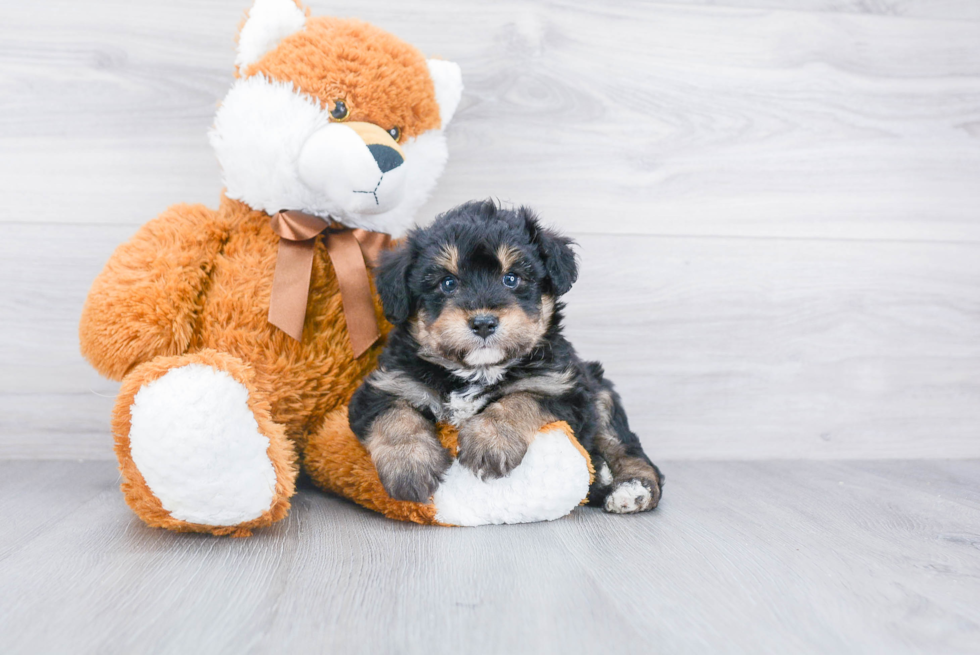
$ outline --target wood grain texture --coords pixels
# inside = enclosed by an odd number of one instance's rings
[[[977,294],[980,228],[980,32],[976,4],[967,0],[743,0],[597,3],[584,1],[467,3],[429,0],[421,7],[376,0],[312,4],[313,12],[358,15],[463,66],[466,94],[450,132],[450,165],[423,218],[463,200],[491,195],[536,207],[544,218],[580,239],[583,275],[569,298],[569,333],[584,356],[602,360],[623,393],[636,428],[653,454],[669,458],[980,457],[980,298]],[[78,355],[77,320],[87,287],[114,248],[145,222],[176,201],[217,203],[221,175],[205,138],[216,104],[230,85],[235,29],[248,1],[38,0],[5,5],[0,23],[0,224],[0,458],[109,458],[108,416],[117,385],[99,379]]]
[[[900,18],[920,18],[980,21],[980,5],[970,0],[793,0],[789,3],[785,0],[671,0],[671,4],[711,7],[726,7],[744,9],[772,9],[796,11],[879,15]]]
[[[635,430],[653,456],[676,459],[980,457],[980,253],[980,245],[935,243],[642,237],[580,235],[578,250],[582,264],[581,278],[567,298],[567,333],[583,357],[600,360],[622,393]],[[17,225],[8,225],[9,240],[0,244],[0,272],[34,269],[0,297],[0,317],[6,338],[0,343],[0,458],[58,457],[110,458],[109,415],[117,385],[99,378],[79,355],[75,325],[89,284],[115,244],[130,234],[130,226]],[[40,254],[18,247],[23,243],[45,243]]]
[[[604,237],[580,238],[584,264],[581,280],[568,297],[568,334],[583,356],[599,359],[622,392],[633,423],[649,452],[670,458],[980,457],[980,251],[973,245],[763,240]]]
[[[434,0],[410,11],[382,2],[311,3],[314,11],[359,16],[392,30],[427,51],[460,62],[467,90],[450,135],[451,165],[424,216],[466,199],[491,195],[539,206],[561,216],[566,228],[580,232],[909,239],[980,239],[975,213],[980,194],[980,28],[976,22],[902,18],[881,14],[676,5],[663,3],[521,2],[467,3]],[[0,124],[0,175],[6,187],[0,221],[141,223],[174,201],[211,201],[219,187],[217,166],[204,138],[215,108],[231,81],[234,31],[245,2],[234,0],[207,3],[40,0],[6,8],[0,35],[0,90],[8,99]],[[928,3],[864,2],[866,8],[926,7]],[[858,10],[861,2],[816,4]]]
[[[175,534],[147,528],[128,512],[117,490],[117,473],[110,463],[0,462],[0,634],[0,651],[7,653],[229,653],[234,652],[465,653],[976,653],[980,651],[980,462],[670,463],[664,467],[669,483],[658,511],[633,517],[611,516],[586,507],[554,523],[448,530],[396,523],[310,489],[300,492],[289,519],[246,540]]]

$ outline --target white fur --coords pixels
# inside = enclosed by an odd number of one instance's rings
[[[329,123],[329,115],[324,113],[316,100],[295,90],[292,84],[268,80],[260,74],[236,81],[219,107],[209,138],[222,167],[224,182],[229,196],[271,214],[283,209],[305,209],[315,202],[315,196],[298,177],[297,164],[300,152],[312,134]]]
[[[449,370],[453,375],[468,382],[481,384],[485,386],[493,385],[502,380],[507,368],[506,366],[485,366],[487,367],[467,368],[458,367]]]
[[[382,176],[367,148],[351,129],[339,123],[330,123],[329,117],[316,100],[296,90],[292,84],[268,80],[261,74],[236,81],[218,111],[209,137],[222,168],[227,195],[270,214],[286,209],[296,209],[326,218],[331,217],[349,226],[401,236],[413,225],[416,212],[428,199],[447,161],[448,150],[442,130],[430,130],[402,145],[406,162]],[[369,194],[357,191],[375,190],[378,202]]]
[[[467,365],[473,367],[479,367],[490,366],[498,364],[504,359],[504,353],[498,348],[490,346],[485,346],[473,350],[467,354],[464,360]]]
[[[570,513],[587,496],[589,489],[589,470],[585,459],[562,430],[540,433],[529,447],[524,459],[507,477],[484,481],[455,461],[432,498],[437,511],[436,519],[444,523],[463,526],[529,522],[558,519]]]
[[[453,375],[467,381],[488,386],[495,384],[502,380],[507,370],[507,365],[500,365],[496,366],[484,366],[473,368],[454,368],[450,370]]]
[[[331,123],[313,133],[302,148],[296,165],[300,178],[308,188],[320,192],[349,215],[379,214],[394,208],[400,203],[404,196],[407,168],[404,164],[383,173],[362,139],[353,129],[342,123]]]
[[[458,64],[448,61],[430,58],[427,62],[430,74],[434,84],[437,103],[440,109],[441,126],[444,130],[453,117],[461,99],[463,88],[461,69]]]
[[[130,439],[132,458],[149,488],[173,518],[194,523],[216,526],[232,526],[257,518],[270,508],[275,494],[276,474],[267,454],[269,439],[260,433],[253,414],[247,404],[248,390],[227,373],[198,363],[171,370],[139,390],[131,407]]]
[[[603,462],[603,463],[597,472],[597,478],[600,485],[606,487],[611,486],[614,479],[609,466],[607,463]]]
[[[480,385],[473,385],[459,392],[451,392],[444,415],[448,417],[449,422],[458,427],[463,422],[478,413],[487,404],[488,396],[481,396],[485,388]]]
[[[305,25],[305,13],[290,0],[257,0],[249,11],[246,22],[239,33],[238,48],[235,62],[239,69],[256,62],[277,46],[282,39],[302,29]]]
[[[256,62],[277,46],[282,39],[302,29],[305,25],[305,13],[291,0],[257,0],[249,11],[247,19],[240,32],[238,42],[238,48],[235,62],[239,69]]]
[[[650,492],[640,481],[632,480],[615,488],[606,498],[604,505],[606,511],[614,513],[633,513],[645,508],[652,498]]]

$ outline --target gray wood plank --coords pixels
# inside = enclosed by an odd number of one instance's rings
[[[601,360],[622,392],[635,429],[655,456],[673,459],[980,457],[980,250],[980,246],[937,243],[685,238],[578,235],[582,273],[567,300],[567,332],[583,357]],[[77,321],[88,286],[115,245],[128,237],[133,227],[10,224],[0,245],[0,278],[16,280],[0,293],[0,457],[109,458],[109,414],[117,384],[100,379],[78,354]],[[40,251],[25,249],[26,244],[44,244]],[[562,219],[544,211],[544,220]]]
[[[583,356],[600,360],[620,388],[635,428],[650,452],[669,458],[755,459],[775,458],[980,457],[980,254],[973,245],[777,240],[657,239],[581,237],[582,279],[568,296],[567,332]]]
[[[727,7],[743,9],[766,9],[879,15],[900,18],[925,18],[980,21],[980,5],[970,0],[795,0],[791,2],[784,0],[670,0],[670,4],[715,7]]]
[[[892,17],[882,12],[931,14],[928,2],[810,2],[784,7],[869,11],[862,14],[646,3],[538,2],[460,3],[434,0],[418,10],[378,2],[313,3],[314,11],[361,16],[395,32],[427,51],[462,63],[467,91],[451,133],[451,165],[424,216],[469,198],[491,195],[550,208],[577,232],[913,239],[980,239],[975,212],[980,193],[980,36],[976,22]],[[212,201],[221,186],[205,137],[216,104],[230,84],[235,28],[246,2],[92,3],[40,0],[6,7],[0,31],[0,91],[8,100],[0,120],[0,171],[5,197],[0,220],[138,224],[175,201]]]
[[[311,489],[301,490],[289,519],[244,541],[175,534],[145,528],[129,513],[116,489],[118,475],[110,463],[0,462],[0,520],[13,528],[0,533],[0,651],[100,653],[294,652],[521,653],[652,652],[689,653],[980,653],[980,461],[888,462],[665,463],[668,482],[662,507],[650,515],[617,518],[585,507],[554,523],[469,529],[428,528],[392,522]]]

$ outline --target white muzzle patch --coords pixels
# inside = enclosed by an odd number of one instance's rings
[[[448,153],[443,130],[431,130],[402,143],[397,157],[384,153],[378,144],[368,145],[348,124],[333,122],[317,100],[299,91],[292,85],[256,75],[237,80],[221,104],[209,137],[220,164],[227,196],[271,215],[283,209],[294,209],[339,221],[347,226],[401,236],[413,225],[415,213],[425,203],[445,165]]]
[[[347,213],[356,214],[379,214],[390,210],[398,205],[404,196],[407,169],[400,155],[388,147],[392,157],[381,156],[365,143],[355,131],[342,123],[331,123],[314,132],[306,141],[299,154],[297,165],[300,179],[312,190],[329,198]],[[374,149],[387,148],[384,146],[374,146]]]

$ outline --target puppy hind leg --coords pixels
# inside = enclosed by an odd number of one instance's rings
[[[599,418],[599,428],[595,437],[595,447],[602,460],[597,467],[596,483],[592,486],[596,492],[595,504],[600,504],[606,512],[622,514],[642,512],[654,509],[659,503],[664,482],[664,476],[645,454],[637,436],[630,431],[625,413],[617,395],[608,382],[604,381],[603,388],[597,396],[596,407]]]
[[[599,507],[603,507],[606,499],[612,489],[612,485],[614,480],[609,464],[598,449],[594,447],[589,452],[590,457],[594,468],[595,474],[588,496],[588,505]]]

